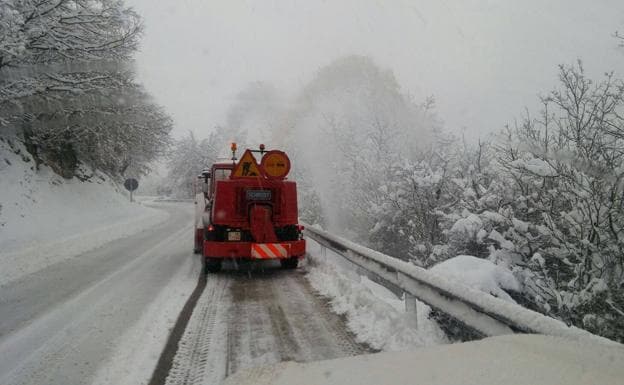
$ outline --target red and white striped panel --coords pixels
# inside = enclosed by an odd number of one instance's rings
[[[289,254],[290,244],[270,243],[252,243],[251,248],[251,257],[258,259],[269,259],[284,258],[288,258]]]

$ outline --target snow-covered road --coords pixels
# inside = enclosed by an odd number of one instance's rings
[[[371,350],[357,343],[348,331],[342,318],[331,311],[326,299],[319,296],[304,277],[305,269],[282,270],[277,266],[248,274],[241,271],[230,271],[208,276],[205,290],[199,300],[183,336],[166,383],[170,385],[191,384],[219,384],[225,376],[242,369],[284,361],[306,362],[362,354]]]
[[[167,332],[196,283],[199,272],[199,259],[192,255],[192,206],[187,203],[159,204],[170,216],[168,220],[150,229],[126,238],[111,242],[101,247],[52,265],[0,287],[0,384],[90,384],[100,376],[103,383],[112,374],[104,368],[124,354],[134,359],[141,353],[127,343],[145,345],[143,355],[152,355],[147,360],[154,364],[166,337]],[[140,382],[150,374],[149,362],[143,373],[120,373],[125,378]],[[147,329],[155,335],[141,335]],[[114,371],[121,369],[118,361]]]

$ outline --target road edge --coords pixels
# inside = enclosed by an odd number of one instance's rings
[[[179,342],[183,335],[198,300],[203,292],[206,285],[207,278],[205,273],[202,268],[197,285],[183,307],[169,336],[150,379],[148,385],[165,385],[167,377],[172,366],[174,358],[177,352]]]

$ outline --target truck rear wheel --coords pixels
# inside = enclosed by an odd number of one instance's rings
[[[281,259],[280,262],[282,268],[287,269],[296,269],[298,265],[299,259],[298,257],[291,257],[287,259]]]
[[[222,262],[221,259],[217,258],[205,258],[205,260],[204,269],[206,274],[212,273],[216,273],[220,271],[222,266]]]

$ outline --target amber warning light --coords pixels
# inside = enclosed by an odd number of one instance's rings
[[[236,155],[237,146],[235,142],[233,142],[231,143],[232,161],[235,162],[237,160]]]

